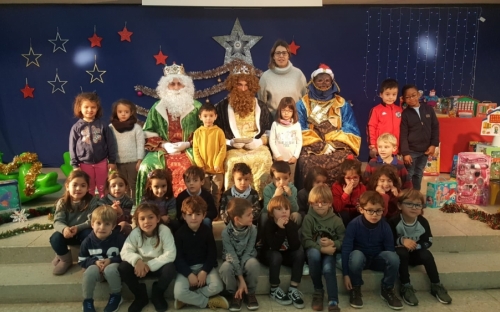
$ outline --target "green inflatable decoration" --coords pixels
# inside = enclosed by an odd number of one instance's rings
[[[27,196],[24,192],[25,188],[25,177],[31,167],[31,163],[24,163],[19,166],[18,172],[14,172],[6,175],[0,173],[0,180],[18,180],[19,198],[20,196],[21,203],[24,203],[39,197],[57,192],[62,189],[62,185],[57,182],[58,176],[57,172],[50,172],[46,174],[41,173],[36,177],[35,184],[35,192],[31,196]],[[2,153],[0,153],[0,164],[2,161]]]
[[[65,152],[63,155],[64,164],[61,165],[60,168],[66,177],[70,176],[69,175],[73,170],[73,168],[70,163],[70,154],[69,152]]]

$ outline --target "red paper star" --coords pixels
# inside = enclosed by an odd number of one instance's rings
[[[157,65],[161,64],[166,65],[166,60],[168,57],[168,56],[163,54],[161,49],[157,55],[154,55],[154,57],[156,60],[156,65]]]
[[[131,35],[134,33],[127,30],[126,26],[124,26],[123,30],[118,32],[121,38],[119,39],[122,41],[126,41],[131,42]]]
[[[28,84],[26,84],[24,88],[19,90],[23,93],[24,98],[25,98],[29,97],[34,98],[33,91],[34,93],[35,88],[30,88]]]
[[[96,36],[96,33],[94,33],[94,35],[88,39],[91,43],[91,47],[101,47],[101,40],[104,38]]]
[[[298,45],[296,45],[294,40],[292,40],[292,41],[289,45],[290,53],[294,54],[295,55],[297,54],[297,50],[301,47]]]

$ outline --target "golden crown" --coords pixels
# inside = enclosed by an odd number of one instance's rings
[[[233,67],[232,72],[233,75],[243,74],[247,75],[254,74],[254,72],[253,67],[247,64],[238,64]]]
[[[165,66],[163,71],[165,76],[172,75],[185,75],[185,71],[183,65],[184,64],[178,65],[174,63],[170,66]]]

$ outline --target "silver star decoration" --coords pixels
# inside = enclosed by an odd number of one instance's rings
[[[65,46],[64,45],[70,40],[66,39],[61,39],[58,29],[57,28],[56,38],[51,40],[47,40],[53,44],[54,44],[53,52],[55,52],[60,49],[61,50],[65,52],[66,52]]]
[[[224,59],[224,64],[230,63],[232,61],[236,59],[242,60],[251,65],[253,65],[250,49],[263,37],[261,36],[257,36],[245,35],[240,24],[239,19],[236,19],[235,23],[231,32],[231,35],[221,36],[215,36],[212,38],[225,48],[226,52]]]
[[[92,71],[86,71],[88,74],[92,76],[91,79],[90,83],[92,83],[97,80],[98,81],[102,83],[104,83],[103,78],[102,80],[102,75],[106,73],[106,71],[104,70],[99,70],[99,69],[96,63],[96,57],[95,55],[95,60],[94,67]]]
[[[43,55],[41,54],[35,54],[32,47],[31,48],[31,43],[30,45],[30,49],[28,54],[21,54],[23,57],[27,59],[26,67],[27,67],[32,64],[36,65],[36,66],[40,67],[39,63],[38,62],[38,58],[39,58]],[[33,57],[33,61],[32,59]]]
[[[68,81],[61,81],[58,75],[57,68],[55,78],[53,81],[46,81],[53,86],[52,94],[59,90],[60,91],[63,93],[65,93],[65,91],[63,87],[67,82]],[[57,83],[57,87],[56,85]]]

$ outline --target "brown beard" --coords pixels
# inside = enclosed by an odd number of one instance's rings
[[[245,117],[254,111],[255,99],[254,95],[249,90],[245,91],[240,91],[234,88],[229,95],[229,102],[235,113],[241,117]]]

